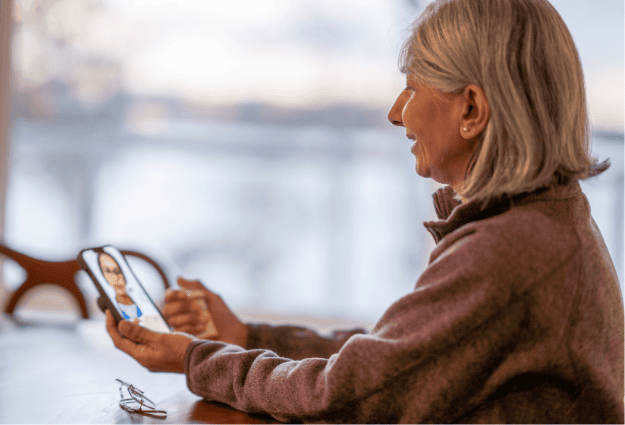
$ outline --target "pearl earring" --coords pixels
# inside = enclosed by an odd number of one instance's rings
[[[468,130],[465,126],[463,129],[464,132],[468,131]]]

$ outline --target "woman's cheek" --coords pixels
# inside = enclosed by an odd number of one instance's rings
[[[422,142],[418,142],[413,152],[416,160],[416,173],[422,177],[429,177],[430,173],[428,167],[427,154],[423,147]]]

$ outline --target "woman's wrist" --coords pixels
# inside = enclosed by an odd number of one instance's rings
[[[232,342],[233,343],[243,348],[247,348],[248,342],[249,330],[247,325],[243,323],[240,323],[242,324],[236,328],[238,328]]]

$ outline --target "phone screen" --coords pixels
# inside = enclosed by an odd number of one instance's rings
[[[151,330],[161,332],[170,332],[170,329],[157,307],[137,279],[120,251],[112,246],[104,246],[104,247],[87,249],[80,252],[78,260],[82,267],[87,271],[100,293],[104,305],[111,310],[116,321],[125,320],[133,321]]]

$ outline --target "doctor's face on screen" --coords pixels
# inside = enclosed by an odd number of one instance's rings
[[[116,297],[118,301],[123,302],[128,296],[126,293],[126,284],[124,276],[118,264],[113,257],[102,252],[99,256],[99,263],[103,274],[108,283],[113,287],[116,293]]]

